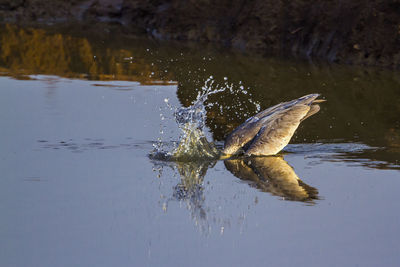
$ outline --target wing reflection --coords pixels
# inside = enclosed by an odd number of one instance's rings
[[[273,156],[269,157],[257,157],[246,159],[240,159],[226,160],[224,163],[227,169],[235,176],[242,180],[249,181],[249,184],[257,188],[263,192],[267,192],[273,195],[282,197],[286,200],[299,201],[313,203],[313,200],[318,199],[318,190],[302,182],[296,174],[291,166],[280,156]]]

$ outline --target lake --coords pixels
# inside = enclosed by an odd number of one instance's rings
[[[391,71],[248,54],[203,44],[185,44],[147,40],[105,30],[97,32],[64,28],[36,29],[3,24],[0,31],[0,213],[0,266],[11,266],[295,266],[398,266],[400,259],[400,92],[400,74]],[[325,102],[321,104],[321,111],[301,124],[290,144],[278,156],[246,159],[175,162],[157,160],[150,156],[155,146],[162,145],[167,152],[178,142],[181,132],[174,118],[174,108],[190,106],[201,91],[219,89],[225,90],[210,96],[206,103],[205,137],[221,149],[225,137],[245,119],[270,106],[311,93],[320,93]]]

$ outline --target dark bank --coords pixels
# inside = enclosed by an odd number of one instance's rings
[[[400,67],[400,3],[396,1],[375,0],[371,1],[304,1],[300,0],[292,1],[281,0],[277,1],[256,0],[252,1],[241,0],[197,1],[176,0],[164,1],[158,0],[148,1],[126,0],[77,0],[71,1],[53,0],[0,0],[0,21],[29,25],[38,24],[61,24],[74,21],[95,27],[99,23],[112,25],[131,33],[143,33],[158,39],[177,40],[187,40],[218,43],[224,46],[238,48],[242,50],[268,54],[293,55],[310,59],[322,59],[326,61],[360,65],[373,65],[395,69]]]

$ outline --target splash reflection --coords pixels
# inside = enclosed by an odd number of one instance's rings
[[[191,213],[192,218],[198,226],[203,233],[209,233],[211,228],[208,222],[207,210],[205,206],[204,186],[203,185],[204,177],[209,167],[213,167],[215,164],[215,162],[188,162],[186,163],[178,162],[176,166],[177,169],[181,178],[181,182],[174,187],[173,195],[173,199],[180,201],[185,203],[187,208]]]
[[[172,167],[175,175],[179,176],[180,180],[173,188],[171,197],[167,198],[163,205],[164,211],[167,211],[170,203],[177,201],[189,211],[192,219],[202,233],[208,235],[215,226],[219,229],[222,235],[224,229],[230,226],[232,217],[233,216],[225,214],[217,202],[206,201],[207,195],[207,189],[212,190],[213,186],[204,182],[204,178],[209,168],[213,168],[217,161],[194,161],[190,162],[170,162],[165,165],[165,162],[154,162],[155,166],[154,170],[158,170],[160,174],[160,178],[163,174],[162,168],[166,166]],[[316,205],[315,200],[319,199],[317,189],[304,183],[299,178],[290,165],[280,156],[271,156],[269,157],[239,158],[224,161],[225,167],[236,177],[262,192],[268,193],[274,196],[278,196],[287,201],[295,201],[305,203],[308,205]],[[242,227],[249,211],[247,208],[245,211],[238,211],[239,221]]]

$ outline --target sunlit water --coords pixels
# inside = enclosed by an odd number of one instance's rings
[[[111,41],[47,32],[33,32],[9,29],[3,40],[14,40],[2,44],[0,91],[0,210],[2,217],[0,224],[0,266],[257,266],[261,265],[284,266],[397,266],[400,261],[399,170],[399,77],[394,73],[337,66],[316,66],[311,64],[247,56],[204,49],[195,49],[135,41]],[[319,92],[327,100],[320,112],[303,123],[289,146],[279,156],[219,161],[216,157],[226,135],[246,118],[267,107],[313,92]],[[62,42],[65,56],[51,57],[59,52],[55,46],[47,46],[44,37],[51,43]],[[30,44],[26,49],[19,48],[15,43]],[[36,44],[34,36],[45,36]],[[55,67],[51,64],[56,58],[59,64]],[[43,60],[32,60],[33,54]]]

